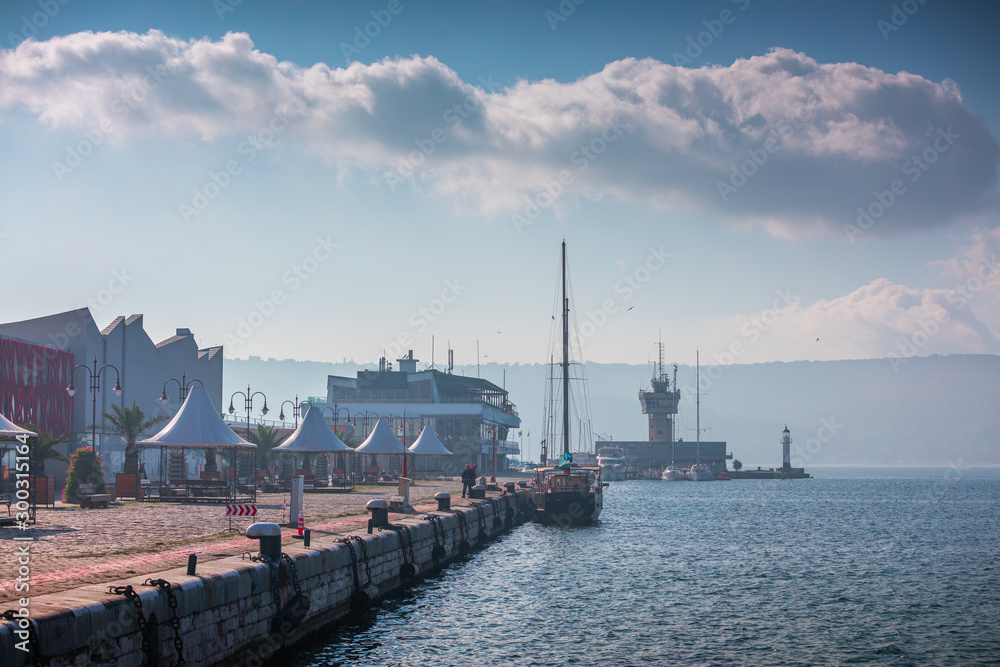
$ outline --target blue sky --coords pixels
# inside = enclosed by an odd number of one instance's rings
[[[90,303],[101,326],[119,314],[142,313],[154,339],[190,326],[202,346],[225,344],[227,356],[363,361],[410,348],[428,362],[433,334],[439,362],[449,340],[460,362],[474,363],[477,339],[485,361],[545,360],[561,238],[566,238],[586,359],[644,364],[661,329],[668,359],[691,364],[697,346],[707,362],[861,358],[967,352],[1000,353],[997,182],[1000,93],[995,81],[997,10],[989,3],[779,3],[419,2],[309,3],[109,2],[41,1],[0,5],[0,175],[0,254],[9,266],[41,267],[12,275],[0,319],[17,321]],[[876,214],[860,228],[858,207]]]

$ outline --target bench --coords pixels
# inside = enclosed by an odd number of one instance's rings
[[[84,496],[79,496],[80,504],[80,508],[99,508],[97,507],[107,508],[109,503],[113,497],[109,494],[92,494]]]
[[[92,484],[79,484],[77,496],[81,508],[95,508],[100,507],[107,508],[109,503],[114,497],[110,494],[94,494],[95,486]]]
[[[7,506],[8,516],[11,516],[11,508],[14,501],[14,494],[10,493],[6,493],[4,494],[0,494],[0,504],[6,504]]]

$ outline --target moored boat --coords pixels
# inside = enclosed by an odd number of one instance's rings
[[[603,508],[603,488],[608,484],[601,479],[601,466],[587,466],[575,465],[570,450],[569,343],[569,301],[567,297],[566,272],[566,244],[563,240],[561,258],[562,296],[562,427],[563,461],[557,466],[544,466],[537,469],[531,497],[535,508],[535,519],[540,523],[567,526],[592,524],[598,520]],[[543,445],[543,459],[547,456]]]
[[[601,476],[603,481],[621,481],[625,479],[625,457],[624,450],[619,447],[604,447],[599,450],[597,457],[597,462],[601,469]]]

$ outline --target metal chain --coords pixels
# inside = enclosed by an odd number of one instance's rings
[[[272,601],[275,607],[275,620],[280,622],[283,612],[281,602],[280,588],[278,568],[278,564],[271,557],[265,556],[262,559],[268,567],[270,575],[271,585]]]
[[[351,557],[351,561],[354,585],[354,590],[360,590],[360,584],[358,566],[357,554],[356,554],[352,543],[351,538],[340,538],[338,541],[344,544],[347,548]]]
[[[361,549],[362,558],[365,568],[367,581],[366,586],[372,582],[372,578],[365,540],[358,536],[352,536],[351,539],[357,541]]]
[[[149,656],[149,642],[147,634],[147,628],[140,598],[131,585],[123,586],[109,586],[109,592],[113,594],[125,595],[131,603],[135,611],[136,617],[136,621],[141,640],[142,648],[144,656]]]
[[[407,550],[408,548],[410,562],[416,564],[416,558],[414,550],[413,537],[410,526],[404,524],[403,527],[405,533],[407,537]]]
[[[180,631],[180,622],[176,611],[178,603],[174,592],[169,581],[161,579],[152,580],[147,578],[145,585],[157,586],[161,591],[165,591],[168,597],[168,603],[170,611],[170,615],[169,622],[174,632],[174,645],[178,658],[177,665],[186,665],[183,655],[183,643]]]
[[[290,572],[294,590],[296,595],[300,595],[302,593],[297,574],[297,569],[294,560],[286,553],[282,552],[281,555],[282,560],[287,564]]]
[[[29,653],[32,657],[33,664],[37,666],[43,665],[40,644],[35,627],[29,619],[27,628],[29,648]],[[19,624],[20,617],[15,614],[19,613],[15,610],[5,610],[0,616],[6,620]]]

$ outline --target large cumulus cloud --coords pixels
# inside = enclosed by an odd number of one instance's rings
[[[456,203],[482,214],[519,214],[562,174],[563,186],[553,205],[557,211],[578,196],[642,201],[665,209],[701,212],[742,225],[760,225],[776,235],[840,233],[898,180],[903,190],[863,231],[872,236],[939,225],[993,211],[1000,149],[979,118],[966,107],[954,81],[934,82],[906,72],[892,74],[854,63],[823,64],[785,48],[722,67],[682,68],[651,60],[625,59],[574,82],[523,81],[506,88],[461,80],[454,71],[432,57],[410,57],[334,69],[322,63],[303,68],[258,51],[247,34],[230,34],[218,41],[176,39],[154,30],[145,34],[84,32],[0,51],[0,110],[27,109],[51,127],[93,128],[121,108],[122,101],[141,96],[115,135],[116,141],[146,132],[193,136],[210,142],[266,126],[277,112],[292,121],[286,136],[298,149],[313,152],[341,168],[370,170],[388,187],[404,186],[454,198]],[[954,139],[944,151],[938,138],[943,131]],[[913,158],[935,157],[914,170]]]

